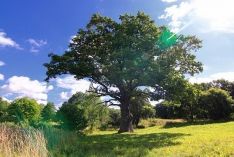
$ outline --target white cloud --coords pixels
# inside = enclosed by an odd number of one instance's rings
[[[186,19],[190,14],[191,10],[193,9],[191,4],[188,2],[182,2],[178,5],[173,5],[169,7],[167,7],[164,11],[165,13],[158,18],[163,19],[168,19],[170,20],[169,25],[172,29],[172,31],[176,32],[180,32],[179,31],[182,27],[188,23],[187,19]]]
[[[68,95],[71,95],[67,92],[61,92],[60,94],[60,98],[63,100],[67,100],[71,97]]]
[[[34,46],[40,47],[47,44],[47,42],[43,40],[36,40],[31,38],[27,40],[29,41],[28,42]]]
[[[232,0],[188,0],[186,1],[182,1],[178,4],[175,4],[171,5],[164,10],[164,14],[159,17],[159,18],[169,20],[169,25],[175,33],[180,31],[191,24],[195,26],[194,28],[197,28],[204,32],[217,31],[221,32],[234,33],[234,10],[233,12],[234,1]]]
[[[210,82],[214,80],[223,79],[233,82],[234,80],[234,72],[222,72],[220,73],[216,73],[211,75],[207,77],[193,77],[189,78],[189,81],[192,83],[205,83]]]
[[[81,92],[85,93],[89,88],[90,86],[90,82],[87,80],[82,79],[80,80],[75,79],[73,76],[67,76],[63,78],[56,78],[56,83],[58,87],[71,90],[71,93],[74,94],[77,92]]]
[[[0,61],[0,66],[4,66],[6,64],[2,61]]]
[[[4,80],[4,75],[0,73],[0,81],[3,80]],[[0,61],[0,67],[5,65],[6,64],[2,61]]]
[[[64,100],[66,100],[70,97],[77,92],[81,92],[85,93],[85,92],[90,89],[89,88],[91,83],[87,80],[82,79],[80,80],[75,79],[74,76],[70,76],[70,75],[63,78],[56,78],[55,80],[57,87],[58,87],[69,90],[69,92],[61,92],[60,94],[60,98]]]
[[[78,80],[73,77],[75,76],[69,75],[66,76],[62,78],[57,78],[55,79],[56,85],[57,87],[62,88],[67,90],[69,91],[61,92],[59,96],[60,96],[62,102],[63,101],[68,100],[72,95],[78,92],[80,92],[84,93],[88,91],[90,87],[91,83],[90,81],[83,79]],[[107,100],[111,98],[110,96],[103,96],[102,95],[101,100]],[[118,91],[118,88],[114,87],[110,87],[109,90],[114,91]],[[92,85],[96,88],[99,88],[99,85],[95,83]]]
[[[3,80],[4,80],[4,75],[0,73],[0,81]]]
[[[72,35],[71,37],[70,35],[69,43],[73,43],[73,39],[77,36],[76,35]]]
[[[40,47],[41,47],[47,44],[47,41],[43,40],[38,40],[30,38],[30,39],[27,40],[27,42],[31,44],[31,46],[30,51],[36,53],[34,52],[39,52]]]
[[[4,32],[0,31],[0,47],[7,47],[5,46],[13,47],[19,49],[23,49],[18,45],[20,44],[18,44],[13,40],[9,37],[6,36],[8,35]]]
[[[152,106],[156,106],[156,105],[161,103],[165,100],[161,99],[157,101],[153,101],[149,100],[149,101]]]
[[[46,86],[48,85],[44,82],[40,82],[37,80],[31,80],[30,78],[23,76],[14,76],[10,78],[9,78],[6,83],[2,86],[1,87],[1,91],[7,95],[12,95],[16,97],[24,97],[26,96],[34,99],[37,100],[38,103],[43,103],[43,104],[47,103],[47,97],[48,99],[47,93],[54,88],[53,87],[52,85]]]
[[[7,97],[2,97],[1,96],[2,100],[9,102],[7,103],[11,103],[13,101],[9,99],[5,98]]]
[[[169,3],[176,2],[178,0],[160,0],[163,2]]]

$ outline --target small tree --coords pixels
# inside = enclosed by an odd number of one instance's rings
[[[234,82],[231,82],[227,80],[223,79],[217,79],[219,80],[215,80],[211,82],[205,83],[201,83],[196,85],[199,87],[201,88],[199,89],[206,90],[207,90],[211,88],[219,88],[228,92],[232,97],[234,100]]]
[[[211,87],[215,88],[219,88],[226,91],[230,94],[230,97],[231,95],[234,100],[234,82],[229,82],[228,80],[220,79],[221,80],[216,80],[210,83],[211,85]]]
[[[229,118],[231,111],[231,104],[233,104],[233,101],[231,97],[228,92],[221,89],[216,88],[212,88],[207,91],[203,92],[200,98],[200,101],[199,101],[201,108],[206,112],[203,112],[207,114],[206,117],[207,117],[214,120],[224,119]]]
[[[120,111],[121,110],[117,109],[110,108],[109,111],[109,119],[108,124],[112,125],[114,127],[118,127],[120,125],[120,121],[121,117]]]
[[[164,118],[168,119],[173,118],[181,118],[183,116],[180,111],[180,104],[173,101],[166,101],[168,100],[164,101],[161,103],[156,105],[155,107],[156,113],[156,117]]]
[[[56,113],[56,109],[54,105],[54,104],[49,102],[48,104],[47,102],[47,105],[43,107],[42,111],[41,112],[41,116],[44,121],[50,121],[54,120]]]
[[[153,107],[150,103],[147,97],[145,97],[141,95],[142,96],[134,97],[131,99],[130,110],[132,114],[133,118],[133,125],[134,123],[137,127],[138,126],[138,122],[139,124],[141,118],[151,118],[155,116],[155,111]]]
[[[6,100],[5,102],[0,96],[0,122],[6,121],[7,114],[7,110],[9,106],[9,104]]]
[[[59,116],[63,124],[63,127],[67,127],[68,129],[77,130],[79,131],[87,128],[92,131],[94,129],[101,126],[102,123],[107,123],[108,117],[107,108],[102,104],[100,100],[96,95],[92,94],[76,93],[66,102],[62,105],[58,112],[58,116]]]
[[[10,120],[16,123],[25,124],[34,124],[39,121],[41,108],[40,105],[33,99],[29,99],[31,98],[23,97],[25,98],[21,98],[14,100],[8,108],[8,112]]]
[[[84,109],[81,108],[74,104],[70,104],[67,102],[65,102],[60,108],[58,112],[57,111],[57,116],[61,123],[62,128],[72,130],[82,130],[88,126],[88,121],[86,117],[84,115]]]
[[[156,117],[155,116],[155,110],[151,104],[150,103],[146,103],[143,107],[141,114],[141,118],[147,118],[145,119],[150,118]]]
[[[199,111],[198,101],[201,93],[201,90],[194,85],[193,85],[188,82],[187,82],[183,92],[181,94],[181,101],[180,99],[181,104],[180,108],[184,113],[184,114],[188,119],[193,120],[198,113]]]

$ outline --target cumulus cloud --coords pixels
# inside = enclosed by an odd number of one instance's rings
[[[87,92],[90,88],[91,82],[85,79],[82,79],[78,80],[73,77],[75,76],[69,75],[66,76],[62,78],[55,78],[56,86],[65,90],[67,91],[63,91],[59,94],[61,101],[62,102],[68,100],[72,95],[78,92],[82,92],[83,93]],[[109,96],[102,96],[99,98],[103,101],[105,101],[111,99],[111,97]],[[114,87],[110,87],[109,90],[112,91],[118,91],[118,88]],[[94,82],[93,87],[97,88],[101,87],[97,84],[95,83]],[[117,103],[116,101],[112,101],[113,103]],[[61,106],[61,103],[60,104]]]
[[[4,80],[4,75],[0,73],[0,81],[3,80]],[[2,61],[0,61],[0,67],[5,65],[6,64]]]
[[[234,14],[233,9],[234,1],[232,0],[190,0],[184,1],[180,0],[177,4],[172,4],[166,8],[165,7],[164,13],[158,18],[169,20],[169,25],[174,32],[179,32],[190,25],[196,26],[192,28],[198,28],[202,31],[204,32],[217,31],[221,32],[234,33]],[[168,0],[163,0],[166,1]]]
[[[213,81],[213,80],[224,79],[229,81],[232,82],[234,81],[234,72],[223,72],[219,73],[216,73],[211,75],[207,77],[193,77],[189,78],[189,81],[192,83],[205,83]]]
[[[2,61],[0,61],[0,66],[4,66],[6,64]]]
[[[18,45],[20,44],[17,44],[14,40],[7,36],[8,35],[4,32],[0,31],[0,47],[4,47],[8,46],[9,47],[13,47],[19,49],[23,49]]]
[[[70,35],[69,43],[73,43],[73,39],[77,36],[76,35],[72,35],[71,37]]]
[[[56,86],[67,90],[70,92],[61,92],[60,94],[60,98],[64,100],[66,100],[70,97],[77,92],[81,92],[85,93],[85,92],[90,89],[89,88],[91,84],[88,80],[83,79],[79,80],[75,79],[74,76],[68,75],[70,76],[68,76],[61,78],[57,78],[55,79],[56,85]]]
[[[169,3],[176,2],[178,0],[160,0],[163,2]]]
[[[0,73],[0,81],[3,80],[4,80],[4,75]]]
[[[67,76],[63,78],[56,78],[56,84],[58,87],[71,90],[71,93],[74,94],[77,92],[83,92],[83,93],[87,91],[88,90],[90,86],[90,82],[87,80],[82,79],[80,80],[75,79],[74,76]]]
[[[31,80],[30,78],[23,76],[13,76],[7,80],[6,84],[2,85],[1,87],[1,91],[7,95],[15,96],[16,98],[21,97],[29,97],[34,99],[37,100],[38,103],[42,103],[46,105],[48,96],[47,95],[48,92],[53,89],[53,87],[52,85],[46,86],[48,85],[44,82],[41,82],[37,80]]]
[[[31,44],[31,46],[30,51],[35,53],[40,51],[38,50],[43,46],[47,44],[47,41],[43,40],[38,40],[30,38],[30,39],[27,40],[27,42]]]
[[[1,99],[10,103],[13,101],[4,97],[0,97],[3,98]]]
[[[161,103],[165,100],[161,99],[157,101],[153,101],[149,100],[149,101],[152,106],[156,106],[156,105]]]
[[[69,92],[61,92],[60,94],[60,98],[63,100],[68,100],[70,96],[68,95],[70,95]]]
[[[189,18],[190,20],[191,16],[190,14],[192,9],[193,9],[191,4],[188,2],[182,2],[178,5],[173,5],[168,7],[164,10],[164,14],[159,17],[161,19],[168,19],[169,21],[169,25],[174,32],[179,32],[182,27],[186,25],[188,24],[186,23],[191,23],[186,19]]]

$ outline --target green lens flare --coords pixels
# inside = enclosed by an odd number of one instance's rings
[[[159,37],[159,39],[157,43],[160,49],[163,50],[167,49],[176,44],[177,42],[178,37],[175,33],[171,32],[168,28],[164,28]]]

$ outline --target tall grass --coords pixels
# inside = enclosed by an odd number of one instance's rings
[[[20,128],[22,127],[6,124],[0,124],[0,157],[46,157],[48,156],[48,152],[46,146],[46,140],[42,132],[38,130],[31,128]]]
[[[43,132],[45,138],[47,141],[47,148],[49,152],[49,154],[48,155],[52,157],[65,157],[70,156],[70,153],[73,153],[77,148],[75,147],[79,141],[80,137],[82,137],[83,136],[73,131],[66,130],[60,129],[53,127],[43,127],[39,129]]]
[[[153,126],[142,129],[136,129],[134,133],[116,134],[116,131],[95,131],[94,133],[85,135],[79,134],[77,132],[60,129],[52,126],[50,127],[40,127],[40,129],[24,128],[4,124],[0,124],[0,157],[82,157],[152,157],[159,156],[166,157],[175,156],[180,157],[195,156],[220,157],[218,156],[229,157],[234,156],[234,122],[197,122],[189,123],[182,120],[172,120],[152,119],[148,119],[148,123],[146,120],[141,121],[141,125],[148,126]]]

